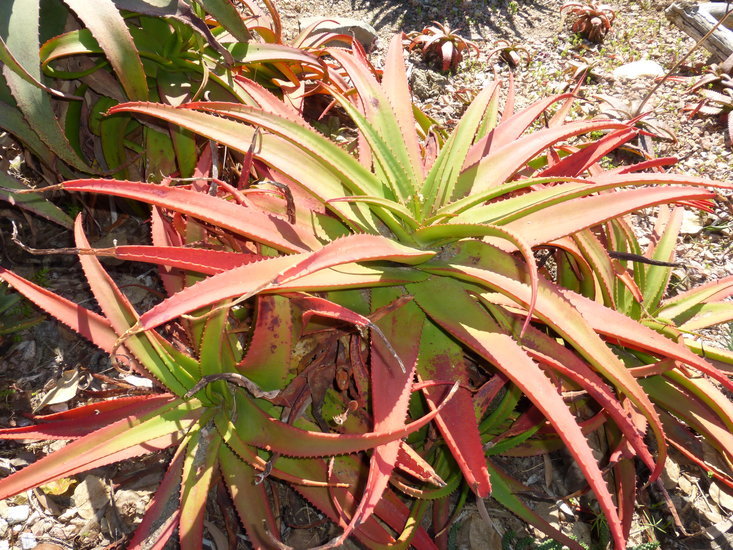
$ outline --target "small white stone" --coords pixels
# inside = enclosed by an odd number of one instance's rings
[[[20,505],[18,506],[12,506],[7,509],[5,513],[5,520],[11,525],[24,522],[27,520],[30,514],[30,505]]]
[[[37,541],[35,536],[31,533],[27,532],[23,532],[20,536],[20,543],[23,550],[31,550],[37,546]]]
[[[654,61],[648,60],[640,60],[623,65],[617,68],[613,72],[613,77],[617,79],[631,79],[631,80],[643,77],[655,77],[662,76],[666,73],[664,69],[661,65]]]
[[[683,220],[681,226],[680,233],[684,235],[695,235],[701,232],[703,228],[700,222],[700,217],[698,211],[685,210],[683,214]]]

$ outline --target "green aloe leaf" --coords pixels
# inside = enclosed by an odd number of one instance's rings
[[[203,535],[206,504],[211,488],[212,479],[217,472],[219,452],[222,445],[222,438],[214,426],[209,420],[216,411],[210,410],[210,414],[204,414],[194,428],[188,432],[190,439],[187,444],[182,473],[181,496],[181,505],[179,525],[179,537],[182,550],[195,550],[201,548]]]
[[[73,226],[73,220],[57,206],[39,195],[21,194],[12,193],[12,190],[26,190],[28,187],[16,179],[4,172],[0,172],[0,199],[8,202],[21,208],[58,224],[69,229]]]
[[[38,134],[43,142],[62,160],[75,168],[90,173],[94,171],[75,153],[59,124],[47,93],[28,81],[26,75],[21,76],[6,65],[3,69],[3,74],[19,109],[28,123]],[[21,9],[19,0],[14,0],[0,3],[0,27],[7,33],[0,36],[16,60],[34,80],[41,81],[39,49],[39,30],[40,0],[23,0]]]
[[[201,0],[201,4],[206,12],[210,14],[220,24],[239,42],[248,42],[250,39],[250,33],[244,22],[241,14],[229,0]]]
[[[90,10],[88,3],[84,0],[64,0],[91,33],[102,48],[116,75],[126,92],[128,98],[132,100],[148,100],[148,90],[145,72],[139,55],[124,19],[114,4],[112,0],[95,0],[94,10]]]

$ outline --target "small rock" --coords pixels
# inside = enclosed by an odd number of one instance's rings
[[[1,539],[7,535],[8,530],[9,526],[7,522],[4,518],[0,517],[0,539]]]
[[[686,495],[691,495],[693,490],[693,486],[689,479],[685,476],[680,476],[679,481],[678,487],[681,492]]]
[[[8,524],[12,525],[24,522],[27,520],[30,515],[30,505],[21,505],[17,506],[9,506],[5,512],[4,518]]]
[[[654,77],[663,76],[665,72],[664,68],[656,62],[649,60],[640,60],[620,66],[613,71],[613,77],[617,79],[629,79],[631,80],[643,77]]]
[[[662,475],[663,482],[665,489],[670,490],[678,485],[680,477],[680,469],[678,464],[672,459],[668,458],[665,462],[664,468]]]
[[[683,219],[680,231],[681,234],[690,235],[695,235],[701,232],[704,227],[700,224],[699,215],[696,211],[685,210],[683,215]]]
[[[310,36],[316,36],[323,33],[334,33],[352,36],[369,52],[377,37],[377,32],[372,26],[365,22],[356,19],[345,17],[332,17],[326,18],[315,16],[301,19],[299,23],[301,29],[304,30],[315,23],[320,21],[320,24],[311,32]],[[349,44],[335,42],[330,45],[347,47]]]
[[[469,517],[469,524],[468,528],[469,540],[469,548],[477,550],[483,548],[501,548],[502,536],[495,527],[486,523],[477,513]]]
[[[712,482],[709,489],[709,493],[711,497],[719,506],[733,512],[733,496],[726,492],[721,490],[716,483]]]
[[[20,534],[19,541],[21,545],[22,550],[32,550],[37,546],[37,542],[36,538],[32,533],[28,532],[24,532]]]
[[[109,504],[109,494],[107,488],[99,477],[92,475],[87,475],[83,481],[75,489],[72,499],[77,514],[81,517],[87,520],[95,520],[102,516],[102,509]]]

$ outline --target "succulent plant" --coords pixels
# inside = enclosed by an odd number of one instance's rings
[[[585,0],[580,2],[569,2],[563,5],[559,11],[569,13],[572,17],[572,31],[582,36],[592,42],[598,43],[602,41],[611,29],[616,15],[614,10],[611,6],[597,2],[594,0]]]
[[[455,70],[463,58],[464,52],[473,50],[478,54],[478,46],[473,42],[456,34],[459,29],[453,30],[447,25],[434,21],[433,25],[425,27],[422,31],[409,33],[406,42],[408,50],[419,48],[424,59],[444,72]]]
[[[525,47],[517,45],[504,40],[499,40],[494,43],[492,48],[487,55],[487,61],[491,59],[494,55],[498,55],[498,57],[513,69],[519,66],[524,61],[528,66],[530,63],[532,58],[530,53]]]

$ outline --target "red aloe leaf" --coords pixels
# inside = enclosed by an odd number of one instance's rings
[[[181,246],[162,246],[122,245],[109,250],[109,254],[119,259],[152,263],[205,274],[213,274],[228,270],[249,263],[263,259],[265,257],[257,254],[194,248],[185,248]],[[98,255],[107,255],[107,250],[101,250]]]
[[[472,146],[463,165],[464,170],[474,165],[493,150],[515,141],[529,126],[532,122],[544,113],[554,103],[570,96],[570,94],[548,97],[540,100],[519,112],[512,115],[505,119],[491,132]]]
[[[626,541],[620,527],[620,522],[617,511],[598,465],[580,427],[555,387],[538,365],[530,359],[513,338],[501,333],[490,315],[470,298],[460,283],[434,279],[430,282],[409,286],[419,304],[437,324],[476,353],[490,362],[510,378],[537,407],[554,427],[583,472],[599,502],[608,522],[615,545],[624,549]],[[454,313],[456,309],[461,310],[460,323]]]
[[[696,188],[686,187],[680,188],[666,187],[624,190],[566,201],[546,207],[510,222],[506,226],[528,245],[533,246],[549,242],[630,212],[651,206],[691,199],[711,199],[715,197],[713,193]],[[550,224],[546,223],[549,219],[554,221]]]
[[[638,323],[619,313],[574,293],[561,290],[563,295],[583,316],[596,332],[605,336],[615,342],[620,342],[627,346],[675,359],[693,367],[708,375],[722,384],[729,390],[733,390],[733,382],[721,371],[704,359],[692,353],[689,349]]]
[[[94,179],[96,180],[71,180],[62,184],[67,191],[86,192],[112,195],[140,201],[189,215],[197,219],[202,220],[286,252],[301,252],[305,250],[321,248],[321,244],[313,234],[276,216],[263,213],[254,208],[248,208],[217,197],[187,189],[175,187],[164,187],[160,185],[137,182]]]
[[[538,174],[537,177],[570,176],[579,176],[591,166],[600,160],[603,156],[616,149],[636,136],[638,132],[632,128],[624,128],[610,133],[562,159],[551,167],[549,167]]]
[[[441,487],[447,486],[445,481],[441,478],[430,464],[423,458],[409,445],[403,441],[401,444],[400,449],[395,467],[422,481]]]
[[[553,128],[547,128],[505,144],[498,148],[493,148],[491,153],[482,157],[476,164],[466,167],[461,174],[461,183],[456,187],[466,193],[479,193],[504,183],[527,162],[541,152],[557,142],[573,136],[598,130],[607,130],[622,129],[628,127],[623,123],[604,121],[592,122],[580,121]]]
[[[280,453],[285,456],[308,457],[329,456],[352,453],[386,444],[407,436],[433,420],[455,392],[451,391],[436,411],[432,411],[415,421],[392,430],[386,430],[355,434],[324,433],[300,429],[280,421],[270,416],[257,406],[253,400],[244,394],[238,394],[236,421],[227,426],[219,426],[220,430],[226,430],[225,439],[229,445],[229,439],[240,440],[231,445],[250,445]],[[401,373],[399,369],[391,369]]]
[[[70,410],[43,416],[34,416],[34,420],[41,422],[39,424],[15,428],[0,429],[0,439],[73,439],[81,437],[123,418],[131,416],[144,414],[154,409],[158,408],[173,397],[169,394],[126,397],[81,406]]]
[[[622,528],[625,536],[628,537],[629,535],[635,510],[637,492],[636,487],[636,467],[633,461],[625,459],[614,465],[614,478],[616,485],[616,495],[619,506],[619,513],[622,523]]]
[[[435,252],[423,251],[407,247],[380,236],[361,234],[342,238],[332,242],[315,252],[270,258],[259,262],[247,264],[213,276],[187,288],[148,311],[141,318],[141,326],[147,329],[156,327],[179,316],[228,298],[245,299],[265,290],[277,288],[319,271],[347,263],[377,260],[387,260],[408,264],[420,263],[433,256]]]
[[[181,478],[186,446],[180,445],[170,462],[165,474],[147,507],[142,519],[128,545],[128,550],[163,550],[166,543],[174,533],[179,521],[180,512],[179,501]]]
[[[202,409],[176,399],[154,411],[138,416],[127,417],[81,438],[75,440],[64,447],[0,481],[0,501],[32,487],[90,469],[164,448],[174,444],[188,427],[195,422],[202,413]]]
[[[385,337],[395,349],[391,350],[387,348],[383,339],[372,338],[371,363],[372,387],[379,390],[372,392],[374,431],[391,431],[399,429],[404,426],[415,367],[418,355],[420,337],[422,332],[424,316],[416,305],[408,303],[379,320],[378,325]],[[398,457],[401,445],[399,440],[375,447],[370,463],[369,473],[362,498],[348,525],[338,539],[344,541],[352,530],[370,517],[386,488],[393,469]],[[392,289],[374,289],[372,293],[372,307],[377,308],[387,305],[401,296]],[[392,355],[396,351],[406,368],[404,372],[391,367],[393,360]]]
[[[491,483],[486,465],[486,461],[470,392],[462,386],[468,383],[467,369],[463,357],[463,350],[439,328],[428,322],[424,329],[418,365],[418,373],[423,380],[457,380],[462,384],[455,396],[436,419],[436,424],[460,468],[469,487],[481,498],[487,497],[491,492]],[[446,388],[434,386],[424,388],[423,392],[430,407],[434,408],[446,392]]]
[[[103,317],[25,279],[12,272],[0,267],[0,277],[29,300],[48,313],[105,351],[111,353],[114,349],[118,336],[112,328],[108,320]]]

